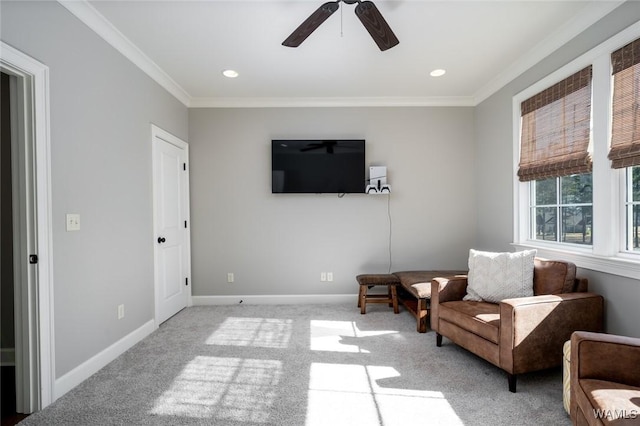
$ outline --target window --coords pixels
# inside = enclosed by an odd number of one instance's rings
[[[592,67],[588,66],[522,102],[521,107],[521,121],[520,158],[518,174],[520,181],[529,182],[530,190],[529,203],[530,215],[529,219],[530,229],[529,239],[574,244],[591,245],[593,233],[592,185],[590,145]]]
[[[555,178],[532,181],[530,185],[532,192],[530,198],[533,202],[530,208],[531,214],[530,223],[535,224],[530,235],[530,239],[575,244],[591,245],[593,236],[592,214],[592,174],[588,173]]]
[[[611,62],[613,78],[611,147],[608,156],[611,161],[611,167],[625,169],[625,231],[626,239],[623,251],[640,251],[640,121],[640,38],[613,52],[611,56]]]
[[[640,274],[640,22],[631,26],[515,96],[513,100],[514,184],[514,245],[520,249],[537,248],[539,256],[569,260],[584,268],[637,279]]]

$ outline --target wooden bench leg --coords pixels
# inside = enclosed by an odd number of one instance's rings
[[[360,302],[361,314],[365,314],[366,312],[366,304],[367,286],[363,285],[361,286],[360,287]]]
[[[426,333],[427,329],[428,310],[427,303],[426,299],[418,299],[417,308],[417,331],[420,333]]]
[[[391,304],[393,307],[394,313],[397,314],[399,313],[398,301],[397,296],[397,290],[395,285],[390,285],[391,298],[392,302]]]
[[[359,287],[359,292],[358,296],[357,307],[360,308],[361,306],[362,299],[363,287],[361,284]]]

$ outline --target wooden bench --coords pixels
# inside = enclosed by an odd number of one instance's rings
[[[414,315],[417,321],[417,331],[424,334],[427,330],[431,295],[431,279],[438,277],[446,277],[461,274],[467,274],[467,271],[444,270],[427,270],[423,271],[405,271],[393,272],[393,275],[399,279],[400,283],[398,294],[398,299],[405,308]]]

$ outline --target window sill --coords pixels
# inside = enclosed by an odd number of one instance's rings
[[[552,259],[561,259],[575,263],[577,267],[634,279],[640,279],[640,256],[629,255],[629,257],[615,256],[605,256],[595,255],[589,251],[583,250],[571,250],[567,248],[536,244],[531,241],[523,243],[512,243],[512,245],[518,249],[537,249],[537,256]]]

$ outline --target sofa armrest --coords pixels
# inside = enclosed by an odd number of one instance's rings
[[[439,304],[449,301],[458,300],[462,300],[466,293],[467,283],[467,275],[455,275],[457,276],[445,277],[436,277],[431,282],[430,318],[431,329],[438,332]]]
[[[579,330],[600,332],[603,328],[603,318],[604,300],[602,296],[592,293],[565,293],[554,295],[544,295],[503,300],[500,304],[500,367],[512,374],[553,367],[562,364],[562,347],[574,331]]]
[[[580,419],[589,424],[603,424],[600,420],[590,415],[595,411],[592,402],[583,390],[581,384],[581,379],[593,379],[619,383],[635,386],[640,386],[640,379],[637,374],[637,367],[640,360],[640,339],[592,332],[576,331],[571,335],[570,402],[570,415],[575,424]]]
[[[591,332],[577,331],[571,335],[571,348],[572,376],[575,369],[576,381],[582,378],[598,379],[640,387],[640,378],[637,373],[640,362],[640,338],[636,338]]]
[[[445,277],[437,277],[433,279],[431,283],[432,287],[432,302],[442,303],[455,300],[462,300],[466,294],[467,282],[467,275],[455,275],[457,276]]]

